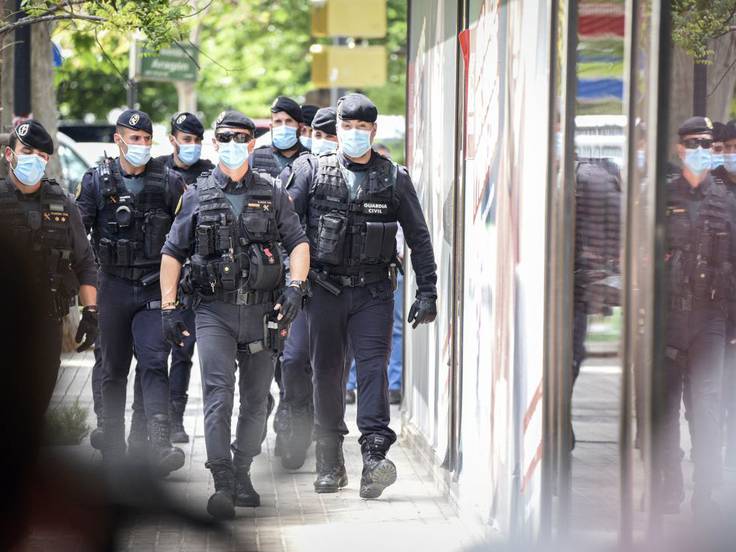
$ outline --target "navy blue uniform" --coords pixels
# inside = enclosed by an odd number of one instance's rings
[[[430,236],[415,189],[405,167],[398,166],[374,152],[368,164],[352,163],[340,154],[322,154],[311,172],[295,172],[289,191],[296,205],[305,210],[299,214],[307,221],[311,250],[312,267],[340,289],[339,295],[334,295],[319,285],[312,285],[313,294],[306,306],[314,387],[315,421],[317,437],[341,437],[348,432],[344,420],[345,362],[349,341],[355,357],[360,397],[357,420],[362,442],[368,436],[381,437],[390,444],[397,438],[389,426],[389,411],[387,367],[391,346],[394,300],[394,292],[389,276],[388,266],[395,253],[396,221],[403,227],[420,293],[436,297],[436,267]],[[320,232],[333,237],[332,230],[345,224],[328,216],[332,200],[315,192],[317,185],[326,177],[333,193],[350,197],[346,211],[360,214],[364,222],[346,230],[343,245],[347,256],[337,253],[332,264],[326,261],[333,252],[320,243]],[[368,224],[380,233],[376,241],[366,235]]]
[[[169,393],[167,367],[168,348],[163,340],[160,317],[160,290],[157,278],[160,262],[160,251],[156,254],[157,243],[164,237],[185,186],[180,176],[165,169],[161,163],[151,159],[142,175],[133,176],[122,173],[119,160],[111,162],[111,174],[107,184],[99,168],[88,171],[83,179],[77,201],[85,227],[90,232],[100,266],[98,292],[99,325],[101,334],[103,425],[114,429],[113,441],[122,433],[127,379],[133,354],[135,353],[141,375],[142,400],[147,418],[169,414]],[[134,228],[141,235],[129,236],[126,232]],[[115,239],[125,234],[126,239]]]
[[[266,145],[255,149],[248,159],[249,167],[254,170],[268,173],[272,177],[276,178],[300,156],[304,152],[309,152],[299,141],[295,146],[297,152],[290,157],[286,157],[277,149],[270,145]]]

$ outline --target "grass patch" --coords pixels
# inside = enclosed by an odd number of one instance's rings
[[[87,418],[87,414],[86,409],[82,408],[76,400],[73,405],[63,406],[56,409],[51,412],[47,413],[45,423],[46,424],[44,441],[46,445],[54,446],[61,445],[78,445],[88,434],[90,429],[86,422]]]

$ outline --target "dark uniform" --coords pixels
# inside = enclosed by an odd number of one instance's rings
[[[261,452],[261,442],[267,416],[267,396],[273,377],[275,344],[265,342],[264,318],[272,316],[275,302],[284,284],[284,273],[279,251],[279,243],[289,252],[307,239],[291,204],[288,194],[267,175],[248,171],[239,183],[231,181],[218,167],[210,174],[203,175],[184,195],[182,205],[162,251],[182,263],[190,258],[190,272],[184,279],[189,285],[189,292],[194,294],[193,307],[196,317],[197,343],[203,382],[207,466],[212,472],[217,491],[207,508],[215,517],[231,517],[232,503],[221,507],[212,505],[217,493],[229,498],[233,493],[233,466],[237,483],[236,504],[242,506],[258,506],[261,500],[250,484],[249,470],[253,458]],[[254,123],[238,112],[227,112],[218,119],[217,128],[232,127],[255,131]],[[234,444],[230,442],[236,368],[239,369],[240,408]]]
[[[312,371],[309,353],[309,339],[307,327],[306,314],[302,311],[291,325],[281,360],[281,398],[274,417],[274,428],[277,434],[277,445],[283,466],[288,469],[299,469],[304,463],[307,449],[311,443],[314,417]],[[318,164],[317,156],[304,152],[293,163],[282,171],[279,179],[294,200],[297,213],[307,214],[308,190],[291,190],[295,183],[302,186],[309,181],[309,177],[316,169]],[[334,108],[328,107],[319,110],[312,118],[312,128],[336,136],[336,112]],[[302,218],[302,224],[306,229],[306,219]]]
[[[679,434],[680,404],[684,394],[687,401],[693,441],[694,483],[693,507],[696,513],[709,506],[711,490],[720,480],[720,401],[727,319],[733,302],[733,263],[736,257],[736,241],[733,236],[736,213],[735,205],[723,182],[706,173],[699,185],[694,188],[681,174],[671,175],[668,184],[666,268],[669,306],[666,329],[666,345],[664,369],[661,375],[664,409],[656,419],[655,433],[661,489],[657,496],[665,512],[675,511],[684,497]],[[708,119],[696,117],[685,122],[680,130],[680,137],[710,132],[712,128]]]
[[[39,404],[47,405],[53,392],[59,368],[62,345],[62,320],[69,312],[69,308],[81,285],[96,286],[97,270],[93,254],[78,210],[71,199],[54,180],[41,179],[41,186],[36,192],[23,194],[9,178],[0,180],[0,228],[20,249],[29,255],[34,272],[31,286],[38,294],[47,311],[45,319],[37,321],[37,330],[44,336],[43,349],[40,353],[43,366],[37,373],[43,376],[36,389]],[[24,121],[13,130],[17,139],[26,146],[53,155],[53,140],[37,121]],[[84,350],[95,341],[97,326],[97,314],[85,308],[82,321],[88,337],[78,350]],[[82,339],[78,332],[77,341]]]
[[[292,188],[296,205],[306,205],[307,234],[310,239],[313,295],[307,303],[306,308],[314,382],[315,421],[317,440],[317,492],[335,492],[348,483],[341,449],[343,437],[348,431],[344,421],[345,357],[349,339],[355,358],[360,399],[357,419],[364,462],[361,490],[362,498],[375,498],[396,479],[395,466],[384,457],[396,437],[389,425],[387,366],[391,345],[394,293],[389,270],[396,258],[396,233],[400,222],[409,246],[418,286],[417,299],[408,318],[416,323],[433,321],[436,315],[436,267],[429,233],[416,192],[406,169],[372,151],[368,164],[352,162],[339,152],[321,155],[311,174],[295,174]],[[376,121],[378,111],[369,99],[358,93],[341,98],[337,108],[338,129],[342,120]],[[338,130],[341,152],[346,150],[345,139]]]
[[[111,461],[124,454],[124,417],[127,380],[132,357],[135,353],[141,373],[142,400],[158,468],[166,473],[184,465],[183,451],[171,446],[169,431],[169,393],[167,363],[169,348],[164,341],[160,324],[160,292],[158,281],[161,248],[174,217],[174,211],[184,189],[182,178],[155,160],[147,160],[144,173],[135,176],[123,174],[119,160],[107,159],[85,174],[77,200],[85,226],[89,230],[100,267],[99,278],[99,301],[103,379],[102,383],[104,436],[103,457]],[[152,126],[147,114],[129,109],[118,118],[118,126],[151,133]]]

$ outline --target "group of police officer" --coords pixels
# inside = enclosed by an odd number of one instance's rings
[[[216,166],[200,157],[205,128],[193,113],[178,113],[171,120],[172,155],[151,159],[152,121],[143,111],[128,109],[118,117],[114,139],[121,155],[105,159],[86,173],[76,192],[76,205],[55,182],[44,178],[45,163],[53,152],[53,140],[38,122],[26,121],[15,128],[4,154],[11,170],[0,191],[0,218],[38,255],[37,285],[49,294],[49,334],[55,337],[45,393],[50,396],[59,366],[62,320],[75,294],[83,307],[77,338],[82,351],[97,342],[93,387],[98,426],[90,438],[111,470],[128,455],[144,459],[162,476],[184,466],[184,452],[172,443],[189,440],[182,424],[195,339],[202,377],[207,468],[211,469],[215,490],[206,507],[215,518],[232,519],[236,506],[258,506],[261,500],[250,479],[251,460],[260,453],[274,401],[269,391],[276,371],[281,395],[275,422],[277,451],[285,468],[301,468],[314,435],[316,442],[316,493],[336,492],[348,484],[343,455],[346,368],[354,355],[359,388],[358,421],[363,462],[360,497],[375,498],[396,480],[396,466],[385,456],[396,437],[390,427],[386,368],[391,348],[395,281],[400,267],[396,247],[397,228],[402,226],[419,287],[408,320],[416,326],[436,318],[436,268],[428,229],[408,171],[372,150],[378,113],[374,104],[363,94],[348,94],[334,107],[301,106],[287,97],[278,97],[271,106],[271,145],[254,149],[256,128],[252,120],[237,111],[224,111],[215,122],[213,143],[219,158]],[[124,419],[127,381],[133,356],[137,361],[130,433],[126,448]],[[237,373],[240,402],[234,441],[230,425]]]

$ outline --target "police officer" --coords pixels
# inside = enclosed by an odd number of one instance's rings
[[[707,117],[694,117],[685,121],[679,129],[678,155],[682,163],[682,172],[669,178],[668,189],[665,266],[668,274],[669,306],[666,328],[665,364],[661,377],[665,384],[663,391],[664,408],[655,428],[657,464],[660,488],[655,498],[663,513],[676,513],[684,497],[679,440],[680,403],[684,392],[689,395],[692,432],[693,436],[694,486],[692,505],[695,515],[707,518],[716,509],[710,494],[720,477],[720,391],[726,336],[726,318],[733,302],[734,220],[734,202],[723,183],[709,174],[712,160],[713,125]]]
[[[281,385],[282,395],[274,419],[274,428],[277,434],[277,446],[283,467],[287,469],[299,469],[305,461],[307,449],[311,443],[314,417],[313,404],[312,372],[309,354],[309,341],[305,313],[300,313],[291,325],[281,361]],[[312,137],[311,144],[312,152],[303,152],[291,166],[287,166],[282,172],[279,179],[298,203],[294,208],[300,213],[306,213],[306,202],[308,198],[308,190],[297,190],[292,194],[291,186],[297,181],[301,186],[308,180],[304,178],[295,179],[293,175],[297,173],[308,175],[312,173],[317,165],[317,156],[322,153],[337,150],[336,110],[332,107],[321,108],[313,115],[311,125]],[[302,225],[306,227],[306,222],[302,219]]]
[[[47,318],[36,322],[46,340],[44,349],[41,353],[44,370],[37,372],[45,377],[36,390],[39,404],[47,405],[53,392],[59,368],[62,345],[62,319],[68,314],[71,301],[77,294],[83,307],[81,320],[76,334],[77,352],[91,347],[98,333],[97,315],[96,266],[93,254],[78,210],[59,184],[44,177],[45,167],[54,150],[52,138],[42,125],[33,119],[19,122],[10,134],[9,145],[5,147],[4,156],[9,168],[8,178],[0,181],[0,230],[12,236],[14,242],[30,255],[34,274],[33,288],[47,307]]]
[[[299,140],[303,127],[303,114],[299,104],[290,98],[283,96],[279,96],[273,102],[271,108],[271,145],[262,146],[255,149],[249,159],[249,165],[254,170],[265,172],[275,178],[303,152],[308,150]]]
[[[389,407],[387,383],[387,364],[391,346],[394,292],[390,276],[396,255],[396,233],[400,222],[412,254],[412,262],[417,278],[418,292],[408,318],[415,325],[432,322],[436,316],[436,268],[429,232],[414,188],[407,170],[373,151],[371,145],[376,133],[377,107],[363,94],[348,94],[337,103],[338,152],[320,155],[313,171],[306,175],[294,174],[295,205],[305,204],[297,189],[307,193],[306,222],[311,249],[313,294],[306,306],[314,381],[317,469],[318,473],[314,486],[317,493],[336,492],[347,484],[342,448],[343,437],[347,432],[344,417],[346,347],[349,339],[355,357],[360,398],[357,418],[364,464],[359,492],[362,498],[377,498],[396,478],[396,468],[385,456],[396,436],[389,426]]]
[[[234,517],[234,506],[259,506],[260,498],[250,481],[250,466],[253,458],[260,453],[262,434],[267,414],[267,395],[273,376],[273,351],[281,348],[274,336],[295,317],[301,308],[309,262],[308,242],[286,192],[268,175],[249,170],[247,144],[254,138],[255,126],[249,118],[234,110],[221,113],[216,122],[215,145],[219,153],[219,164],[212,173],[204,175],[184,195],[182,205],[163,249],[161,284],[163,301],[162,324],[167,340],[180,347],[188,332],[176,304],[177,290],[182,264],[190,258],[190,272],[184,279],[193,294],[199,356],[203,382],[207,466],[213,474],[215,492],[208,501],[207,510],[215,518],[228,519]],[[235,442],[230,446],[236,360],[238,369],[241,402]],[[279,242],[289,251],[292,281],[284,288]]]
[[[158,158],[166,167],[179,173],[187,185],[192,185],[203,172],[212,170],[214,166],[210,160],[201,158],[202,142],[204,134],[204,128],[200,120],[192,113],[182,112],[174,115],[171,119],[171,132],[169,140],[173,148],[172,154]],[[170,374],[170,408],[171,440],[175,443],[185,443],[190,440],[183,426],[183,417],[188,398],[188,392],[196,335],[194,328],[194,312],[189,308],[185,308],[182,313],[185,323],[191,330],[191,335],[185,339],[184,346],[172,348]]]
[[[714,171],[723,167],[725,158],[724,155],[724,143],[726,135],[726,125],[720,122],[713,122],[713,143],[711,149],[711,170]]]
[[[299,137],[299,140],[302,145],[307,151],[311,151],[312,143],[312,122],[316,113],[319,109],[319,107],[311,104],[303,104],[300,106],[302,113],[302,124],[301,133]]]
[[[151,445],[151,458],[155,469],[164,475],[184,465],[184,452],[170,443],[168,360],[169,349],[160,330],[159,312],[161,303],[158,285],[160,252],[173,219],[175,208],[184,190],[184,183],[177,173],[169,170],[159,161],[150,159],[152,124],[147,114],[137,110],[126,110],[118,117],[114,139],[122,155],[116,159],[105,159],[95,168],[85,173],[77,200],[86,228],[90,231],[99,264],[99,300],[102,362],[103,368],[103,459],[107,462],[118,460],[125,452],[124,417],[127,380],[132,357],[135,352],[141,376],[142,397]]]

